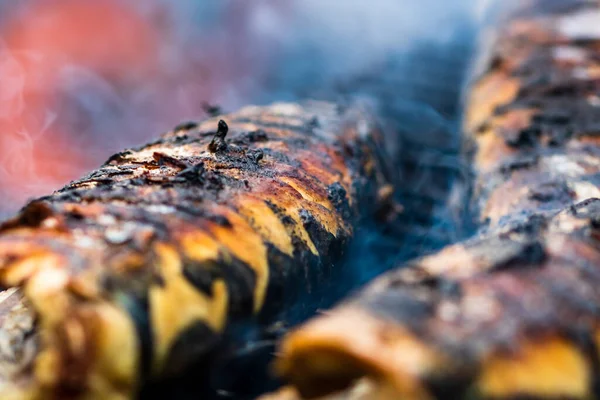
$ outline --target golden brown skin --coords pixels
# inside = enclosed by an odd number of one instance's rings
[[[367,376],[382,389],[373,391],[372,398],[407,399],[600,399],[600,140],[600,31],[600,5],[596,2],[540,0],[520,3],[519,12],[500,24],[487,68],[471,87],[466,119],[466,135],[472,145],[478,213],[484,226],[476,237],[384,275],[338,308],[300,328],[284,341],[276,368],[304,398],[315,398],[346,390],[356,379]]]
[[[36,319],[34,339],[39,346],[31,364],[21,369],[1,398],[53,398],[118,399],[134,397],[143,382],[181,373],[191,364],[208,357],[229,325],[238,320],[256,319],[267,325],[285,317],[285,308],[299,294],[311,291],[334,275],[333,262],[340,260],[358,219],[372,210],[378,189],[387,184],[377,128],[367,113],[358,108],[342,108],[325,102],[251,107],[221,117],[229,127],[217,118],[176,128],[154,143],[117,154],[98,170],[49,196],[32,201],[16,217],[0,226],[0,283],[6,287],[20,287]]]

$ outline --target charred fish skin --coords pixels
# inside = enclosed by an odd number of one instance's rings
[[[475,204],[483,227],[473,239],[457,244],[382,276],[339,308],[303,326],[284,340],[276,369],[294,386],[300,398],[315,398],[339,392],[352,398],[346,389],[363,376],[375,383],[370,398],[443,399],[600,399],[600,245],[597,234],[600,205],[600,143],[597,136],[599,77],[598,49],[600,8],[597,2],[540,0],[519,2],[495,32],[486,65],[469,90],[465,121],[465,132],[475,174]]]
[[[215,349],[224,330],[238,319],[253,318],[268,324],[285,318],[285,306],[297,296],[328,281],[351,238],[356,222],[374,206],[378,189],[390,182],[376,122],[362,107],[340,108],[328,103],[308,102],[303,105],[284,103],[263,107],[247,107],[238,112],[180,127],[150,144],[113,155],[101,168],[51,195],[30,202],[17,216],[0,226],[0,283],[6,287],[20,287],[36,319],[37,353],[31,365],[6,392],[12,398],[133,398],[142,383],[179,373]]]

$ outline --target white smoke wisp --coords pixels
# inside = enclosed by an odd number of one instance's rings
[[[288,64],[296,67],[280,73],[288,83],[296,77],[301,76],[325,82],[335,79],[339,80],[352,75],[371,70],[380,63],[394,57],[401,59],[403,54],[418,46],[429,46],[433,43],[440,46],[456,41],[457,32],[473,30],[480,17],[473,0],[423,0],[419,1],[407,0],[402,1],[394,0],[292,0],[292,9],[293,17],[279,34],[282,39],[284,56],[294,61]],[[443,68],[444,57],[438,57],[439,67]]]
[[[23,99],[22,94],[25,82],[25,74],[23,70],[23,66],[18,62],[9,49],[5,47],[0,38],[0,119],[6,120],[12,118],[23,111]]]
[[[21,120],[26,110],[24,95],[26,80],[26,75],[24,62],[35,62],[37,55],[26,51],[10,51],[0,38],[0,205],[0,218],[2,209],[14,209],[18,196],[11,193],[10,188],[15,182],[14,176],[18,170],[20,174],[24,174],[29,178],[27,185],[36,185],[34,166],[33,145],[36,135],[32,135],[23,127],[14,122]],[[42,135],[46,127],[38,134]]]

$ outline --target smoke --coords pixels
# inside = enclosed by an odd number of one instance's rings
[[[315,83],[328,85],[335,81],[346,79],[353,75],[371,72],[387,60],[402,55],[406,56],[412,48],[426,42],[442,45],[451,42],[457,30],[461,28],[458,21],[469,24],[473,17],[471,7],[472,2],[460,0],[446,1],[426,0],[417,2],[385,0],[374,1],[360,0],[350,0],[342,2],[330,0],[296,0],[294,4],[294,18],[284,36],[284,59],[290,60],[278,75],[284,78],[283,88],[306,84],[300,76],[309,81],[317,79]],[[414,76],[418,80],[424,76]]]
[[[395,201],[405,208],[393,225],[372,224],[362,228],[349,257],[347,281],[339,283],[318,306],[327,307],[353,288],[406,259],[432,251],[467,234],[468,228],[460,207],[467,168],[460,162],[460,98],[479,22],[490,0],[207,0],[114,0],[92,1],[70,0],[0,0],[0,219],[11,214],[29,198],[48,193],[98,165],[114,152],[149,140],[183,120],[205,118],[207,104],[229,111],[249,103],[264,104],[276,101],[312,98],[340,101],[359,99],[370,103],[383,123],[399,180]],[[300,304],[297,321],[310,315],[306,304]]]
[[[14,212],[27,198],[45,193],[95,167],[114,151],[148,140],[182,120],[203,118],[205,104],[218,105],[225,110],[233,110],[245,104],[313,97],[335,99],[350,92],[354,96],[361,94],[375,101],[417,100],[433,106],[441,112],[453,113],[439,101],[454,104],[455,93],[428,94],[445,88],[454,91],[462,66],[449,54],[437,54],[439,49],[451,49],[472,30],[478,11],[469,0],[422,0],[418,2],[385,0],[308,0],[206,1],[174,0],[81,2],[76,0],[0,0],[0,214]],[[423,62],[423,54],[413,54],[417,48],[430,60]]]

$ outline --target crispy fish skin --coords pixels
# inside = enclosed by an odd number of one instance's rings
[[[337,308],[291,333],[283,342],[276,368],[304,399],[335,394],[353,398],[347,388],[364,376],[382,388],[369,398],[410,399],[600,399],[600,144],[598,140],[600,57],[600,7],[597,2],[540,0],[518,3],[518,11],[500,24],[485,71],[471,86],[465,121],[467,139],[472,145],[476,204],[483,227],[474,238],[413,262],[406,267],[387,273]]]
[[[282,103],[264,107],[249,107],[221,117],[194,124],[181,125],[151,144],[114,155],[101,168],[49,196],[32,201],[16,217],[0,226],[0,283],[6,287],[19,287],[36,320],[34,337],[38,348],[32,362],[12,378],[13,385],[1,387],[6,398],[27,399],[55,398],[118,399],[134,398],[142,382],[176,374],[209,354],[231,322],[252,317],[267,324],[280,317],[297,293],[304,293],[330,279],[352,236],[355,223],[374,206],[377,189],[389,183],[377,126],[366,111],[358,107],[339,107],[330,103],[310,102],[302,105]]]

